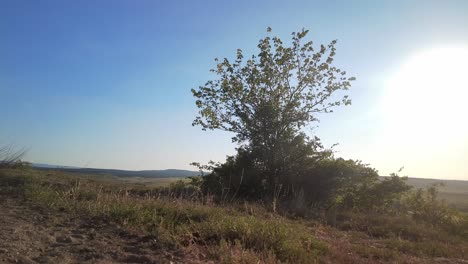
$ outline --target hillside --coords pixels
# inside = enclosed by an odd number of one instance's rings
[[[439,188],[439,194],[440,198],[445,200],[451,206],[465,212],[468,212],[468,181],[454,180],[443,180],[431,179],[413,178],[409,178],[408,181],[409,184],[417,188],[425,188],[433,184],[442,184]]]
[[[93,168],[82,168],[66,166],[59,166],[43,164],[32,164],[36,169],[45,170],[50,170],[61,171],[73,173],[85,174],[104,175],[108,175],[120,177],[133,177],[156,178],[183,178],[188,177],[195,176],[199,175],[199,172],[195,171],[175,169],[157,170],[140,170],[136,171],[132,170],[105,169]]]
[[[434,185],[438,185],[439,197],[444,200],[451,206],[461,211],[468,212],[468,181],[458,180],[427,179],[425,178],[413,178],[409,177],[407,183],[415,188],[426,188]]]
[[[109,177],[83,175],[56,170],[11,169],[0,171],[0,262],[7,263],[273,263],[465,263],[468,256],[468,238],[462,233],[455,234],[441,228],[396,215],[365,214],[341,215],[333,226],[321,221],[273,213],[263,205],[254,203],[215,203],[207,197],[184,199],[184,193],[170,188],[141,189],[139,185],[121,185],[121,181],[110,181]]]

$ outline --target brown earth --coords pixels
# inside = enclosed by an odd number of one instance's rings
[[[19,197],[5,196],[0,195],[0,263],[58,263],[62,264],[77,263],[212,263],[207,261],[202,248],[193,247],[182,250],[163,248],[158,242],[158,238],[135,230],[132,231],[102,219],[91,218],[83,215],[74,215],[69,212],[53,210],[34,204]],[[442,258],[424,259],[402,254],[397,262],[363,257],[356,253],[354,246],[359,245],[363,248],[369,248],[376,249],[385,247],[379,240],[365,236],[356,238],[350,235],[354,232],[345,232],[324,226],[314,228],[315,236],[330,247],[329,253],[321,259],[321,263],[464,263],[468,263],[467,260]]]
[[[75,216],[71,217],[64,212],[52,212],[31,203],[0,196],[0,263],[130,263],[190,263],[191,258],[176,250],[169,251],[160,247],[155,237],[127,231],[114,224],[107,223],[103,220],[90,219],[85,217]]]

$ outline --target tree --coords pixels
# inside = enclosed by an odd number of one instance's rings
[[[285,46],[280,38],[267,36],[258,42],[259,53],[245,60],[242,50],[238,49],[236,59],[232,62],[226,58],[221,61],[215,58],[216,68],[211,70],[218,77],[191,91],[196,98],[196,104],[199,109],[199,113],[192,125],[199,125],[204,129],[217,129],[235,133],[232,140],[240,145],[240,150],[249,152],[253,158],[251,162],[262,171],[266,178],[266,187],[270,192],[277,186],[281,176],[291,171],[296,160],[315,155],[321,146],[318,137],[310,138],[302,131],[305,127],[318,120],[318,114],[332,112],[334,107],[352,103],[347,95],[338,96],[336,92],[349,89],[354,78],[346,77],[346,72],[332,65],[336,51],[336,39],[326,46],[322,45],[316,51],[312,41],[302,43],[309,31],[304,29],[299,32],[293,32],[291,46]],[[268,36],[272,30],[268,27]]]

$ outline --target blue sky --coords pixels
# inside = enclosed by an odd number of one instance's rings
[[[447,156],[438,150],[422,159],[414,159],[420,152],[412,144],[397,147],[382,136],[389,130],[385,112],[381,107],[388,93],[388,79],[414,54],[429,49],[454,45],[468,48],[468,1],[138,1],[1,1],[0,6],[0,142],[29,148],[27,159],[35,162],[92,167],[135,169],[189,168],[189,162],[223,161],[227,154],[233,154],[235,146],[230,143],[230,134],[223,132],[204,132],[190,124],[197,112],[190,90],[213,77],[208,71],[214,66],[213,58],[233,57],[238,47],[248,54],[255,53],[258,40],[263,37],[268,26],[273,27],[273,33],[287,40],[291,32],[306,28],[310,30],[309,37],[316,43],[325,43],[338,38],[337,64],[358,78],[350,92],[353,106],[339,109],[334,114],[321,116],[319,127],[313,131],[329,146],[338,142],[337,156],[363,160],[386,174],[405,166],[408,176],[468,179],[468,153],[463,146],[468,146],[468,140],[461,134],[457,148],[446,150],[453,157],[442,165],[433,162]]]

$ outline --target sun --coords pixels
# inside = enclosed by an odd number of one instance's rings
[[[433,147],[438,144],[442,146],[458,141],[468,139],[468,47],[447,47],[445,48],[436,48],[422,51],[407,59],[387,81],[382,106],[384,110],[384,119],[390,127],[388,132],[398,141],[411,145],[422,147]]]

